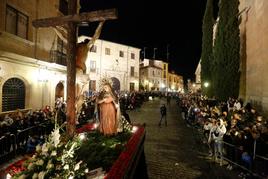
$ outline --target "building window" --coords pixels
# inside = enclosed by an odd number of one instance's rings
[[[27,36],[28,30],[28,25],[29,17],[24,14],[18,11],[10,6],[7,5],[6,10],[6,31],[10,33],[18,36],[22,38],[26,39],[29,37]]]
[[[166,70],[166,64],[164,64],[164,70]]]
[[[135,59],[135,53],[131,53],[130,56],[131,59]]]
[[[131,53],[131,59],[135,59],[135,54],[133,53]]]
[[[153,70],[152,72],[152,76],[155,76],[155,71]]]
[[[90,61],[90,72],[96,72],[96,61]]]
[[[90,89],[88,90],[95,91],[96,91],[96,80],[90,80]]]
[[[110,55],[111,53],[111,52],[110,48],[105,48],[105,53],[106,55]]]
[[[92,52],[96,53],[97,51],[97,46],[95,45],[93,45],[90,50],[90,52]]]
[[[123,51],[119,51],[119,57],[124,57],[124,52]]]
[[[51,50],[51,55],[50,53],[52,61],[56,63],[61,65],[65,65],[66,67],[66,49],[63,41],[59,38],[57,38],[57,49],[55,50]]]
[[[134,77],[135,72],[134,74],[135,70],[135,69],[132,65],[131,67],[130,74],[131,77]]]
[[[163,78],[166,79],[166,73],[164,72]]]
[[[23,81],[17,78],[10,78],[4,83],[2,91],[2,111],[9,111],[19,109],[24,109],[25,107],[25,85]]]
[[[134,91],[135,89],[135,83],[130,83],[130,91]]]

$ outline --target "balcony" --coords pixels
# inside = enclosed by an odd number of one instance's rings
[[[67,65],[66,60],[66,54],[63,53],[57,50],[52,50],[51,53],[51,58],[52,62],[55,62],[57,64],[66,66]]]

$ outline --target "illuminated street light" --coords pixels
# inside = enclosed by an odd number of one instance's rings
[[[207,88],[209,85],[208,81],[207,83],[206,81],[204,84],[204,88],[205,86]]]

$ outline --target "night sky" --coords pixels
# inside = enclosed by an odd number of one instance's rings
[[[116,20],[107,21],[104,25],[100,38],[105,40],[137,47],[142,49],[146,46],[146,58],[153,58],[153,49],[157,47],[156,54],[156,59],[165,60],[167,56],[167,45],[169,45],[169,52],[170,54],[168,62],[170,63],[170,69],[183,76],[185,81],[189,78],[194,78],[194,73],[201,54],[202,32],[202,20],[206,4],[206,0],[186,0],[180,1],[168,0],[162,1],[140,0],[80,0],[81,7],[80,12],[112,8],[117,8],[118,12],[118,19]],[[92,36],[97,25],[93,23],[88,27],[80,27],[80,34]]]

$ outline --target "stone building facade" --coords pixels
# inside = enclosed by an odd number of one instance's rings
[[[183,76],[179,75],[172,71],[172,73],[171,71],[168,75],[168,91],[171,92],[184,92],[184,85]]]
[[[253,105],[262,110],[266,113],[268,113],[268,49],[268,19],[267,21],[268,13],[268,0],[240,0],[240,4],[239,8],[240,12],[243,11],[241,15],[240,35],[241,39],[241,63],[240,67],[241,71],[240,90],[240,97],[244,99],[245,101],[253,103]]]
[[[141,88],[142,90],[151,91],[161,91],[162,77],[162,64],[160,61],[148,59],[143,59],[140,64],[140,78]]]
[[[18,108],[32,108],[34,109],[41,108],[45,105],[54,106],[55,98],[58,97],[66,98],[66,88],[64,88],[66,81],[66,67],[58,64],[64,64],[64,51],[63,44],[57,37],[52,28],[41,28],[37,29],[32,26],[32,20],[49,17],[61,16],[65,13],[62,11],[67,4],[65,0],[48,0],[44,1],[30,0],[1,0],[0,3],[0,107],[1,105],[0,112],[14,110]]]
[[[140,49],[135,47],[129,46],[108,41],[104,40],[98,39],[88,54],[88,57],[86,63],[87,68],[87,72],[86,72],[89,76],[90,80],[89,89],[92,91],[99,90],[99,83],[101,78],[106,77],[112,78],[114,84],[118,90],[123,91],[135,91],[139,90],[139,69]],[[78,41],[85,41],[83,40],[90,37],[80,36]]]

